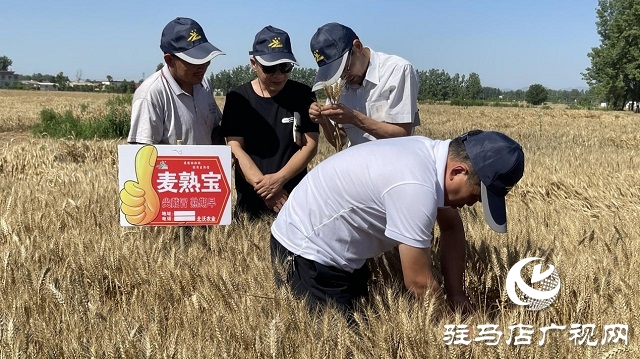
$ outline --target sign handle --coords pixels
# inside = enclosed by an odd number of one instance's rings
[[[184,226],[180,226],[179,229],[180,248],[180,250],[184,250],[185,246],[185,228]]]

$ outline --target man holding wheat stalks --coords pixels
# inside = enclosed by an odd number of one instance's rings
[[[502,133],[475,130],[452,140],[434,140],[419,136],[372,141],[335,154],[318,165],[298,184],[271,227],[271,256],[275,267],[277,284],[287,283],[296,295],[307,297],[311,308],[332,303],[349,314],[359,300],[368,298],[368,280],[371,274],[366,264],[367,260],[396,247],[399,251],[405,287],[418,298],[440,291],[440,285],[432,275],[431,244],[435,222],[439,226],[443,282],[447,301],[453,308],[470,309],[471,305],[464,291],[465,235],[463,223],[457,213],[458,208],[481,201],[486,222],[497,232],[506,232],[506,215],[505,198],[510,189],[520,180],[524,172],[524,155],[520,145]],[[286,271],[285,279],[278,275],[281,266]]]
[[[329,23],[320,27],[313,36],[310,43],[312,53],[319,67],[312,91],[326,89],[329,101],[323,106],[314,101],[309,108],[309,116],[323,127],[323,131],[331,144],[339,150],[344,143],[344,133],[348,138],[348,145],[351,146],[377,139],[398,137],[411,135],[414,127],[419,125],[417,98],[418,94],[418,79],[416,71],[410,63],[398,56],[381,53],[364,46],[352,29],[339,23]]]
[[[351,146],[379,139],[409,136],[420,123],[417,100],[419,83],[416,71],[408,61],[400,57],[375,51],[363,45],[359,38],[351,28],[338,23],[328,23],[317,29],[310,42],[311,50],[319,67],[313,91],[324,89],[328,99],[327,103],[323,106],[315,102],[310,105],[309,113],[311,118],[322,126],[324,135],[338,152],[345,146]],[[392,250],[368,261],[376,277],[385,280],[402,276],[397,249]],[[452,210],[447,214],[456,220],[460,220],[457,211]]]

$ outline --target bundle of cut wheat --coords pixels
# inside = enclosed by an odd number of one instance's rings
[[[345,88],[346,82],[340,78],[332,84],[324,83],[324,89],[325,93],[328,99],[331,104],[337,104]],[[333,124],[333,136],[335,140],[335,147],[337,153],[342,149],[343,144],[342,141],[342,136],[340,126],[337,124]]]

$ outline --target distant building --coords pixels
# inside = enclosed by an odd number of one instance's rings
[[[110,81],[102,81],[101,84],[105,86],[116,86],[122,83],[124,81],[118,80],[114,80]]]
[[[36,90],[47,91],[57,91],[58,89],[58,84],[54,83],[46,82],[38,82],[33,80],[30,80],[26,81],[21,81],[22,86],[26,88],[31,88]]]
[[[39,89],[42,91],[57,91],[58,89],[58,84],[54,83],[44,82],[40,82],[39,84],[38,82]]]
[[[37,89],[38,82],[34,80],[25,80],[20,82],[24,88],[32,88]]]
[[[74,87],[87,86],[91,86],[95,87],[96,85],[95,83],[86,81],[79,81],[77,82],[70,82],[68,83],[69,87]]]
[[[631,111],[638,113],[640,112],[640,102],[630,101],[625,105],[625,109]]]
[[[97,91],[102,88],[102,84],[99,82],[79,81],[75,81],[77,82],[68,82],[67,84],[69,88],[73,88],[74,90],[85,91]]]
[[[18,79],[19,75],[14,73],[14,71],[0,71],[0,88],[11,88],[14,83],[19,82]]]

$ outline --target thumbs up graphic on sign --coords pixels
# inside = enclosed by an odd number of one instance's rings
[[[129,180],[124,183],[124,187],[120,192],[121,206],[121,210],[124,214],[127,221],[132,224],[137,225],[142,225],[147,224],[154,220],[158,214],[160,209],[160,203],[158,195],[155,191],[152,184],[152,176],[157,156],[157,149],[151,145],[146,145],[138,150],[135,159],[135,169],[137,181]]]

